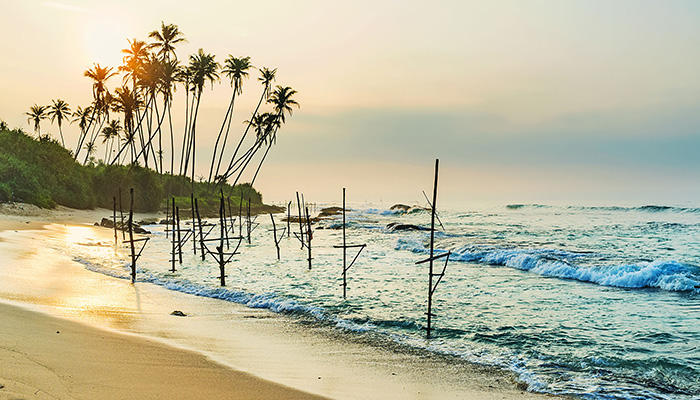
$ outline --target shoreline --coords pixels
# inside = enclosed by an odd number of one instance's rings
[[[299,390],[332,398],[410,398],[525,399],[560,398],[553,396],[522,391],[511,373],[492,367],[479,366],[458,359],[417,350],[407,352],[397,346],[383,346],[368,342],[366,337],[342,333],[327,327],[310,328],[299,321],[267,310],[253,309],[237,304],[175,292],[147,283],[131,284],[122,280],[91,272],[66,257],[57,264],[70,263],[71,279],[51,276],[54,281],[49,285],[40,284],[37,290],[9,288],[0,284],[0,298],[24,305],[50,315],[77,321],[99,332],[105,329],[137,335],[135,339],[154,340],[173,349],[188,349],[213,361],[222,369],[251,374],[265,383]],[[80,211],[68,209],[44,212],[51,215],[30,215],[8,216],[0,210],[0,230],[23,232],[33,239],[41,238],[42,234],[61,234],[62,226],[96,223],[107,210]],[[113,232],[107,229],[90,227],[90,232],[98,238],[108,238]],[[181,309],[188,314],[187,318],[169,316],[172,309]],[[17,258],[24,253],[0,237],[0,245],[17,249]],[[86,282],[85,287],[69,288],[75,279]],[[10,284],[22,288],[21,278],[10,277]],[[100,281],[106,287],[101,291],[90,286]],[[0,279],[6,274],[3,260],[0,264]],[[112,292],[108,301],[100,297],[104,291]],[[40,320],[35,327],[40,328],[48,322]],[[98,308],[94,304],[97,297],[101,303]],[[54,299],[57,291],[61,300]]]

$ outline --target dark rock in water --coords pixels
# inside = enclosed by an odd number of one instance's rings
[[[100,224],[96,222],[95,221],[94,226],[100,226]]]
[[[99,224],[99,226],[100,226],[108,228],[114,228],[114,222],[110,219],[106,218],[102,218]]]
[[[390,223],[385,227],[391,231],[407,230],[422,231],[427,231],[430,229],[421,226],[409,224]]]
[[[171,315],[176,316],[184,317],[187,316],[185,313],[179,310],[176,310],[172,312]]]
[[[344,208],[340,207],[329,207],[327,208],[322,208],[318,216],[319,218],[328,217],[340,214],[342,214]]]
[[[161,225],[171,225],[173,224],[173,220],[169,219],[163,219],[158,223]]]
[[[146,230],[135,224],[133,226],[133,232],[139,234],[150,234],[151,232]]]
[[[394,211],[408,211],[411,207],[407,205],[403,204],[396,204],[392,206],[391,206],[389,210]]]
[[[157,218],[150,218],[138,222],[138,225],[150,225],[159,223]]]

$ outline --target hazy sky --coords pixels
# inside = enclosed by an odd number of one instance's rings
[[[422,200],[421,190],[430,191],[434,158],[441,158],[441,200],[450,203],[490,200],[502,202],[634,202],[699,203],[700,199],[700,51],[700,2],[694,1],[286,1],[244,2],[124,0],[120,2],[0,0],[0,55],[0,119],[31,132],[24,114],[33,103],[46,104],[61,97],[74,108],[91,101],[91,82],[81,74],[95,62],[117,67],[128,38],[146,39],[148,32],[159,28],[161,21],[177,24],[189,41],[177,49],[182,61],[201,47],[221,62],[229,55],[250,56],[254,66],[278,68],[277,84],[294,87],[301,105],[283,128],[256,183],[269,202],[290,199],[296,190],[303,191],[310,201],[338,201],[344,185],[352,201],[408,202]],[[198,135],[199,161],[208,158],[231,95],[228,81],[204,91]],[[261,92],[255,71],[244,84],[242,101],[237,103],[234,124],[240,133]],[[76,146],[78,127],[64,127],[69,148]],[[184,113],[184,91],[176,92],[175,112]],[[57,135],[57,127],[42,123],[42,131]],[[198,174],[206,175],[209,165],[198,164]],[[112,78],[110,89],[121,83],[121,78]]]

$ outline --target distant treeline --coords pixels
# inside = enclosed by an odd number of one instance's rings
[[[0,128],[0,202],[21,202],[33,204],[45,208],[52,208],[58,205],[81,209],[89,209],[97,207],[113,208],[113,198],[122,190],[122,201],[124,208],[128,208],[129,188],[134,188],[135,198],[134,207],[136,211],[147,212],[163,209],[169,196],[177,197],[177,206],[189,208],[192,183],[189,177],[163,174],[135,165],[107,165],[102,162],[79,165],[71,152],[63,147],[55,140],[45,135],[37,139],[26,134],[20,129],[10,130]],[[218,209],[220,190],[227,196],[231,195],[231,201],[236,209],[242,197],[244,206],[250,201],[251,205],[262,205],[262,195],[246,183],[238,185],[234,188],[227,184],[217,185],[198,182],[194,186],[194,195],[199,198],[200,207],[207,210],[207,215]]]

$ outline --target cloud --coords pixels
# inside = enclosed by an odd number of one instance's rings
[[[66,4],[49,1],[42,2],[42,6],[49,8],[52,8],[67,11],[84,13],[93,14],[96,12],[95,11],[85,8],[73,5]]]

